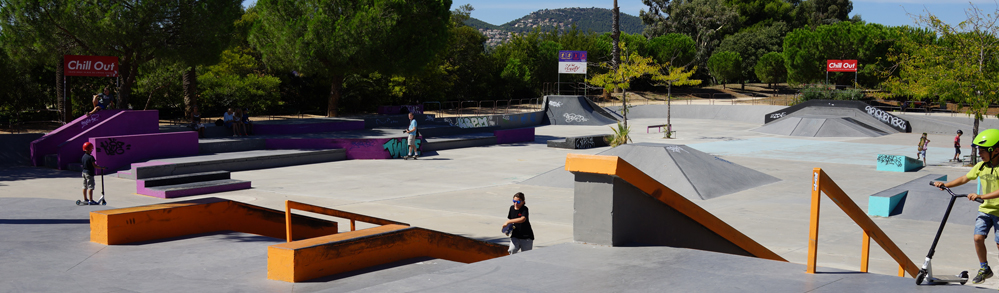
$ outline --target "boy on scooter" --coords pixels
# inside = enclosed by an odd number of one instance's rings
[[[999,168],[999,144],[999,129],[987,129],[978,134],[972,142],[977,148],[982,161],[977,164],[965,175],[946,183],[934,181],[933,185],[940,188],[946,187],[950,188],[962,185],[972,180],[979,179],[980,187],[977,193],[971,193],[967,195],[969,200],[974,200],[980,198],[985,201],[980,205],[975,226],[974,239],[976,251],[980,264],[980,269],[972,281],[975,284],[980,284],[986,279],[993,276],[993,272],[989,266],[987,260],[985,241],[990,229],[994,229],[996,233],[995,240],[999,248],[999,178],[996,174],[995,169]]]
[[[82,175],[84,180],[83,193],[84,198],[83,202],[90,205],[97,205],[98,203],[93,200],[93,194],[95,187],[95,182],[94,178],[95,172],[95,168],[99,168],[104,169],[104,168],[96,164],[96,160],[91,154],[94,148],[93,144],[86,142],[83,145],[83,149],[85,153],[82,158],[81,161],[83,169]],[[89,191],[89,200],[88,197],[88,189]]]

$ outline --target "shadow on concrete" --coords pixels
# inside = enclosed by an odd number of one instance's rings
[[[79,172],[60,170],[37,167],[25,166],[6,166],[0,165],[0,182],[7,181],[25,180],[47,178],[78,178],[81,176]]]
[[[322,277],[300,282],[297,283],[324,283],[352,277],[369,273],[415,264],[426,261],[436,260],[436,258],[426,257],[416,257],[418,258],[413,258],[390,263],[386,264],[378,265],[362,269],[360,269],[349,272]]]
[[[0,219],[0,225],[25,224],[31,225],[48,224],[90,224],[89,219]]]
[[[123,246],[136,246],[183,240],[216,235],[221,235],[223,240],[237,242],[265,242],[269,243],[280,242],[284,242],[284,239],[273,238],[259,235],[232,231],[219,231],[213,232],[187,235],[176,237],[145,241],[122,244],[119,244]]]

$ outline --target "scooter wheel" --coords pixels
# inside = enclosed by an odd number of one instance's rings
[[[107,202],[105,200],[101,200],[100,205],[106,205]]]
[[[964,285],[967,281],[969,279],[969,275],[967,271],[962,271],[961,275],[960,273],[960,279],[961,277],[963,281],[960,282],[961,285]]]
[[[921,285],[921,284],[926,276],[926,272],[924,270],[920,269],[919,272],[918,272],[915,280],[917,285]]]
[[[80,206],[82,205],[82,201],[78,200],[76,201],[76,205]]]

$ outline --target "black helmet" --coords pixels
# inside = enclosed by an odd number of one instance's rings
[[[963,134],[963,131],[959,129],[958,131],[957,129],[957,134]]]

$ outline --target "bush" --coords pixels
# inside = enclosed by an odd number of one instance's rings
[[[850,89],[838,90],[829,88],[825,86],[807,86],[799,91],[800,95],[799,96],[798,102],[802,102],[810,100],[822,99],[831,100],[850,100],[855,101],[864,100],[865,96],[862,90],[858,89]]]

